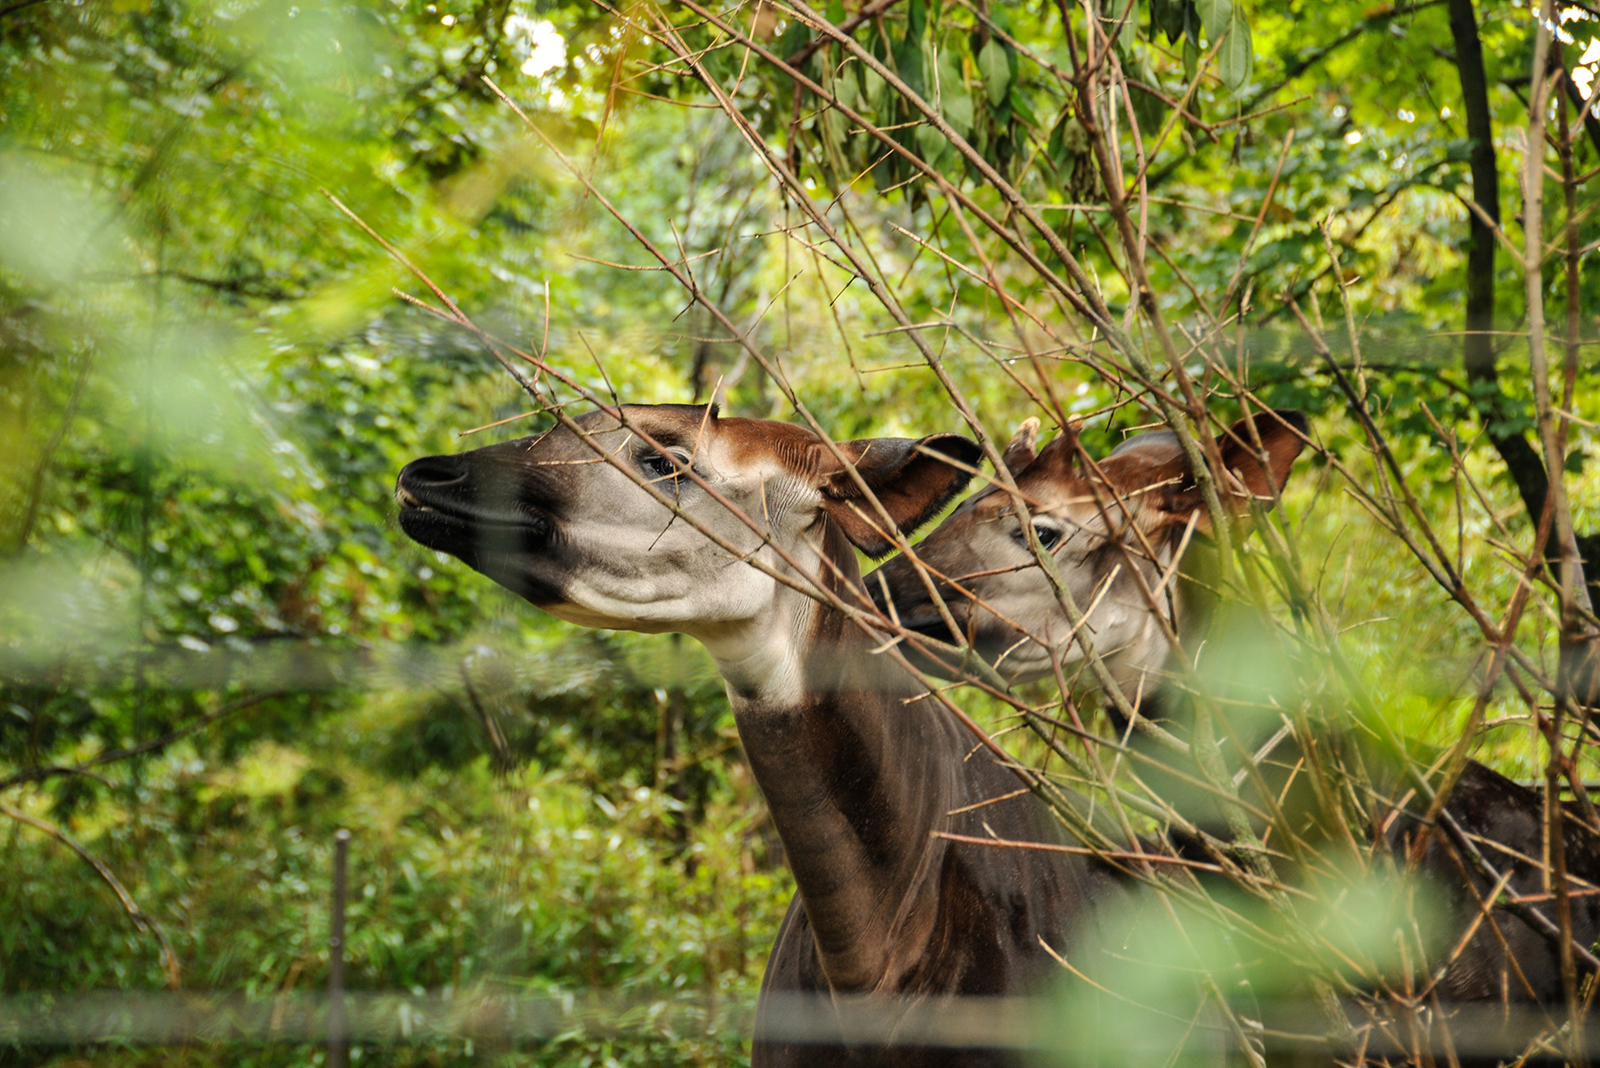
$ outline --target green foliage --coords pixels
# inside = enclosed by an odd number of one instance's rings
[[[730,413],[785,417],[783,398],[711,317],[654,266],[597,201],[527,137],[481,79],[502,84],[658,248],[673,251],[839,438],[959,428],[942,390],[897,325],[849,272],[782,234],[797,222],[743,139],[713,112],[643,103],[637,92],[702,106],[707,95],[632,24],[578,3],[58,0],[0,16],[0,456],[0,774],[74,763],[180,729],[244,694],[287,690],[136,760],[0,788],[0,800],[60,825],[107,863],[172,939],[191,985],[262,993],[319,990],[326,979],[328,836],[353,827],[352,984],[366,988],[694,991],[749,997],[789,891],[715,673],[696,647],[664,637],[577,636],[395,530],[388,491],[405,460],[546,428],[547,419],[459,434],[524,412],[524,401],[470,338],[392,296],[392,286],[434,300],[321,193],[336,195],[496,333],[541,350],[588,389],[648,402],[721,397]],[[1156,0],[1100,9],[1142,130],[1156,299],[1171,321],[1198,331],[1208,311],[1249,315],[1247,358],[1265,399],[1314,412],[1335,455],[1358,455],[1327,372],[1288,325],[1285,296],[1334,323],[1342,314],[1321,227],[1332,236],[1362,330],[1366,376],[1429,513],[1449,528],[1458,493],[1437,424],[1453,432],[1490,504],[1462,518],[1464,568],[1486,568],[1491,536],[1528,530],[1503,471],[1474,429],[1482,389],[1458,371],[1468,148],[1445,8]],[[1005,214],[975,167],[877,72],[792,21],[750,31],[834,96],[832,109],[732,48],[706,53],[705,69],[883,263],[983,420],[1001,438],[1030,407],[1019,380],[1091,419],[1083,439],[1101,453],[1143,420],[1063,349],[1025,360],[1044,347],[950,261],[971,254],[960,219],[842,109],[876,125],[992,213]],[[1107,239],[1106,179],[1086,133],[1056,5],[961,5],[909,0],[858,29],[855,38],[1052,221],[1121,317],[1134,295]],[[1450,740],[1468,710],[1453,688],[1481,649],[1468,621],[1419,588],[1403,550],[1335,492],[1323,466],[1286,499],[1325,595],[1349,618],[1351,660],[1389,696],[1385,712],[1415,735]],[[58,843],[1,817],[0,992],[158,987],[160,958],[86,866]],[[624,1044],[576,1035],[524,1053],[527,1063],[726,1064],[738,1041],[695,1033]],[[1497,130],[1515,124],[1531,48],[1526,8],[1496,1],[1479,6]],[[1593,528],[1600,503],[1591,430],[1577,428],[1568,460],[1580,528]],[[311,1063],[305,1048],[174,1052],[197,1063]],[[1526,376],[1507,375],[1493,435],[1530,429]],[[1507,770],[1533,775],[1535,745],[1501,724],[1488,737]],[[568,62],[525,76],[543,18],[564,38]],[[1502,257],[1495,287],[1505,330],[1522,314],[1523,283]],[[1575,403],[1585,420],[1600,418],[1593,360],[1584,358]],[[382,1055],[426,1064],[469,1060],[472,1050],[442,1047]],[[1017,271],[1010,292],[1032,308],[1050,303],[1039,278]],[[1600,280],[1580,276],[1581,329],[1592,333]],[[1504,138],[1495,144],[1505,190],[1520,155]],[[1131,131],[1119,126],[1126,182],[1138,159]],[[147,1054],[108,1050],[94,1059],[135,1065]],[[1487,589],[1508,597],[1512,577],[1495,571]]]
[[[789,895],[788,878],[769,869],[745,805],[723,801],[682,841],[662,841],[661,828],[676,819],[670,799],[646,787],[613,782],[614,804],[573,775],[532,765],[511,780],[494,782],[483,761],[394,779],[364,765],[360,753],[382,745],[395,709],[368,709],[326,724],[294,748],[263,738],[233,762],[175,756],[150,769],[141,788],[162,803],[131,804],[96,840],[101,853],[158,907],[197,988],[242,990],[255,995],[324,987],[327,973],[328,871],[332,828],[353,828],[348,979],[354,989],[548,992],[593,987],[667,997],[686,992],[747,996]],[[3,842],[4,863],[24,875],[5,887],[5,957],[29,965],[7,975],[12,990],[158,986],[161,970],[148,941],[133,934],[85,867],[50,843],[28,838],[12,827]],[[685,1036],[632,1044],[646,1063],[681,1063],[737,1055],[737,1049]],[[586,1064],[596,1045],[568,1039],[539,1052],[540,1063]],[[262,1063],[306,1063],[307,1053],[285,1050]],[[446,1061],[470,1060],[457,1046]]]
[[[87,842],[173,940],[188,986],[263,992],[320,990],[326,981],[329,838],[338,825],[353,828],[350,983],[359,989],[575,989],[599,984],[661,997],[689,991],[748,998],[790,892],[736,749],[720,684],[699,650],[608,637],[578,641],[397,534],[387,492],[406,459],[465,446],[454,433],[522,411],[516,396],[465,340],[391,298],[399,273],[318,191],[330,189],[507,334],[537,335],[549,299],[559,344],[582,351],[582,332],[624,382],[656,379],[659,401],[689,395],[693,344],[671,336],[662,359],[639,334],[671,319],[678,297],[652,277],[607,301],[597,267],[548,248],[549,236],[571,230],[570,250],[613,262],[633,256],[617,235],[587,229],[598,209],[557,184],[517,137],[477,75],[515,78],[533,16],[496,3],[454,8],[448,25],[434,5],[154,4],[41,7],[0,20],[0,442],[15,462],[0,488],[0,771],[74,762],[177,730],[239,695],[270,687],[289,690],[140,759],[6,789],[6,797]],[[164,982],[153,939],[133,928],[91,870],[58,843],[7,819],[0,931],[0,992],[155,987]],[[656,211],[660,240],[687,208],[698,248],[759,223],[726,188],[728,146],[701,126],[669,121],[617,147],[617,167],[640,176],[633,208]],[[575,1035],[534,1051],[548,1063],[720,1063],[740,1056],[738,1036],[669,1035],[621,1044]],[[538,112],[563,138],[593,139],[598,126],[579,107]],[[216,1063],[309,1063],[315,1050],[218,1051]],[[494,780],[486,715],[501,728],[517,771]],[[579,8],[562,15],[568,47],[578,50],[598,18]],[[747,259],[731,255],[723,295],[750,302]],[[460,1045],[415,1054],[419,1063],[472,1060]],[[665,705],[679,707],[670,753],[659,736]],[[583,80],[565,66],[542,84],[577,91]],[[730,208],[721,220],[694,209],[694,197]]]

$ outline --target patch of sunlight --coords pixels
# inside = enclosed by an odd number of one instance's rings
[[[508,17],[505,24],[505,31],[515,54],[521,61],[519,68],[524,75],[537,78],[563,65],[567,62],[566,41],[549,20],[531,18],[525,15],[515,14]]]
[[[1585,102],[1590,99],[1593,93],[1593,83],[1596,76],[1596,69],[1600,64],[1600,37],[1591,36],[1587,46],[1570,75]]]
[[[284,794],[294,788],[304,770],[311,762],[309,757],[297,750],[272,741],[264,741],[256,745],[236,766],[220,773],[212,779],[211,786],[250,797],[266,797]]]
[[[1590,99],[1593,91],[1593,81],[1596,73],[1590,68],[1580,66],[1572,70],[1570,75],[1582,98],[1586,101]]]

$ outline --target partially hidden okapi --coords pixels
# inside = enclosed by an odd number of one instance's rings
[[[892,548],[863,483],[902,532],[919,527],[965,486],[980,452],[959,435],[854,441],[839,445],[848,467],[811,431],[782,422],[719,417],[714,407],[661,405],[592,412],[537,437],[411,462],[398,477],[401,528],[422,545],[448,553],[558,618],[591,627],[690,634],[706,647],[726,680],[742,742],[793,871],[798,890],[768,961],[753,1050],[756,1065],[869,1063],[986,1064],[1005,1060],[997,1051],[843,1047],[766,1039],[768,1006],[776,992],[891,995],[886,1008],[950,996],[1007,995],[1036,989],[1059,968],[1045,952],[1080,942],[1095,907],[1127,896],[1116,874],[1077,857],[967,845],[932,836],[934,832],[1064,842],[1062,826],[1037,802],[974,808],[1019,788],[1014,772],[973,751],[972,736],[880,649],[885,636],[866,632],[839,609],[784,583],[814,575],[839,595],[867,606],[854,549],[878,556]],[[642,479],[678,506],[678,516],[640,484]]]
[[[1013,441],[1004,458],[1029,509],[1035,535],[1087,617],[1085,627],[1121,689],[1142,717],[1182,739],[1193,711],[1181,685],[1160,611],[1190,657],[1208,641],[1214,602],[1204,506],[1175,436],[1168,430],[1136,435],[1098,462],[1090,462],[1070,431],[1035,453],[1033,420]],[[985,659],[1013,683],[1048,677],[1084,658],[1067,615],[1027,544],[1010,491],[995,487],[973,495],[916,546],[916,556],[937,580],[942,612],[909,559],[897,557],[868,577],[868,589],[908,628],[948,641],[947,616]],[[1539,1003],[1559,1013],[1564,1001],[1552,905],[1547,898],[1533,906],[1551,921],[1538,932],[1523,919],[1497,907],[1450,963],[1436,989],[1445,1001]],[[1445,809],[1490,865],[1509,876],[1508,892],[1539,900],[1544,891],[1543,798],[1477,762],[1469,761]],[[1242,762],[1251,758],[1299,833],[1327,842],[1338,836],[1338,818],[1312,788],[1300,741],[1274,716],[1272,722],[1236,720],[1243,746],[1233,745],[1229,773],[1258,811],[1269,808]],[[1215,441],[1227,474],[1222,496],[1238,512],[1252,498],[1270,507],[1304,444],[1307,422],[1299,412],[1274,412],[1239,422]],[[1433,949],[1443,961],[1478,917],[1494,881],[1460,859],[1442,831],[1434,830],[1419,868],[1445,906]],[[1591,947],[1600,931],[1600,837],[1570,811],[1563,820],[1566,863],[1580,893],[1571,899],[1573,942]],[[1408,792],[1393,756],[1362,747],[1377,792],[1406,803],[1376,814],[1378,826],[1357,829],[1385,838],[1403,862],[1427,808]],[[1190,763],[1173,776],[1140,764],[1138,771],[1148,785],[1200,829],[1225,840],[1230,835],[1215,795],[1192,786],[1206,777]],[[1175,757],[1113,712],[1113,724],[1134,748],[1171,764]],[[1317,747],[1353,745],[1351,731],[1317,740]],[[928,664],[929,669],[955,678],[951,665]],[[1271,662],[1256,663],[1265,676],[1275,674]],[[1154,609],[1135,572],[1157,598]]]

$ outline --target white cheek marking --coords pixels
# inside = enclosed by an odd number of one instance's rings
[[[674,629],[695,637],[707,647],[726,680],[735,706],[792,707],[804,697],[808,685],[798,646],[812,630],[817,602],[784,586],[749,562],[753,557],[780,573],[790,571],[787,563],[761,543],[763,533],[786,551],[802,570],[817,575],[826,568],[805,534],[813,526],[822,494],[770,456],[751,464],[727,464],[714,442],[697,452],[707,481],[761,528],[760,533],[709,496],[697,499],[690,509],[700,522],[734,546],[750,546],[742,557],[734,557],[698,530],[651,502],[646,506],[637,496],[595,495],[583,502],[584,517],[568,523],[565,533],[590,561],[565,577],[564,604],[555,606],[554,615],[581,625],[652,632]]]

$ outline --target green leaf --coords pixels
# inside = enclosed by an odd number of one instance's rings
[[[1208,42],[1214,43],[1220,40],[1228,31],[1234,7],[1232,0],[1196,0],[1195,5],[1203,31]]]
[[[1192,82],[1196,76],[1200,54],[1198,46],[1191,37],[1185,36],[1183,48],[1183,61],[1186,80]]]
[[[861,74],[861,104],[868,109],[866,116],[880,123],[887,123],[892,112],[887,82],[872,69],[863,67]]]
[[[825,17],[832,23],[837,25],[845,21],[847,14],[842,0],[829,0],[825,10]]]
[[[918,96],[927,97],[925,75],[923,38],[927,23],[926,4],[921,0],[912,0],[907,10],[907,24],[905,36],[895,45],[893,67],[903,82]]]
[[[1152,26],[1152,39],[1157,31],[1165,33],[1168,43],[1174,43],[1184,34],[1185,22],[1186,0],[1152,0],[1151,8]]]
[[[1012,92],[1009,102],[1011,110],[1018,120],[1028,126],[1036,128],[1041,125],[1031,105],[1023,92]]]
[[[1011,62],[1005,47],[996,38],[990,38],[976,57],[978,69],[991,107],[998,107],[1004,102],[1012,84]]]
[[[1250,28],[1241,9],[1235,5],[1230,20],[1229,28],[1217,54],[1218,72],[1227,88],[1236,94],[1249,82],[1253,71],[1253,48]]]
[[[803,47],[810,42],[812,36],[808,28],[796,18],[791,21],[778,41],[776,51],[786,59],[794,55]]]
[[[1131,94],[1131,101],[1135,115],[1146,138],[1159,129],[1166,115],[1167,105],[1159,98],[1135,87]],[[1140,55],[1134,67],[1134,73],[1138,80],[1153,87],[1158,87],[1160,83],[1157,76],[1146,55]]]
[[[836,99],[841,106],[859,112],[861,108],[861,94],[858,81],[853,71],[847,69],[834,80],[832,88]]]
[[[1127,8],[1127,18],[1121,24],[1117,40],[1118,46],[1125,52],[1132,47],[1137,37],[1140,14],[1138,0],[1134,0],[1130,9],[1125,0],[1112,0],[1110,7],[1110,15],[1115,26],[1115,21]]]
[[[969,137],[972,131],[974,122],[974,104],[971,96],[962,82],[958,80],[942,81],[940,93],[940,110],[947,123],[964,138]]]
[[[844,134],[845,121],[838,111],[830,109],[820,115],[817,127],[817,131],[824,148],[829,165],[837,170],[842,169],[842,164],[847,152]]]
[[[907,16],[906,41],[920,41],[925,31],[927,24],[927,5],[925,0],[911,0],[907,10]]]
[[[918,152],[930,166],[938,167],[940,158],[950,146],[950,142],[934,127],[924,124],[916,129],[916,139]]]
[[[1047,152],[1050,157],[1059,167],[1069,165],[1075,158],[1087,156],[1089,152],[1089,145],[1087,133],[1068,107],[1062,113],[1048,140]]]

